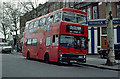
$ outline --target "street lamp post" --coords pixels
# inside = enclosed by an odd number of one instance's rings
[[[115,61],[114,46],[114,31],[112,21],[112,15],[111,2],[106,2],[106,20],[107,24],[106,22],[107,28],[107,41],[108,55],[106,65],[115,65],[116,62]]]

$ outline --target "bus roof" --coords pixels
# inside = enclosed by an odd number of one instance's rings
[[[87,13],[83,11],[75,9],[69,8],[62,8],[62,11],[67,11],[76,13],[80,13],[86,15],[87,15]]]
[[[58,10],[57,10],[47,14],[39,17],[31,20],[29,21],[27,21],[27,23],[31,22],[35,20],[37,20],[41,18],[43,18],[56,13],[63,11],[67,11],[71,12],[78,13],[82,14],[87,15],[87,13],[83,11],[71,8],[63,8]]]

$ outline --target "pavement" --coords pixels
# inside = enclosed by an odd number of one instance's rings
[[[97,68],[106,69],[111,70],[120,71],[120,59],[118,60],[116,60],[116,62],[117,64],[113,66],[111,66],[105,65],[105,64],[107,60],[108,59],[100,58],[100,56],[98,54],[96,55],[87,55],[86,59],[86,63],[80,63],[80,65],[83,65]],[[14,51],[13,50],[12,54],[21,55],[22,55],[22,53]]]
[[[105,65],[107,60],[108,59],[102,58],[100,58],[99,55],[87,55],[86,62],[87,63],[82,63],[82,65],[84,65],[94,67],[103,69],[107,69],[111,70],[120,71],[120,59],[118,60],[116,60],[116,65],[112,66]]]

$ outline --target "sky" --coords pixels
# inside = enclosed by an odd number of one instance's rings
[[[44,3],[49,0],[1,0],[0,2],[26,2],[31,1],[36,2],[34,1],[39,1],[39,3]]]
[[[0,3],[5,2],[23,2],[34,1],[32,2],[39,1],[37,2],[42,4],[46,2],[47,1],[49,0],[0,0]],[[1,32],[0,34],[0,38],[4,38],[4,36]]]

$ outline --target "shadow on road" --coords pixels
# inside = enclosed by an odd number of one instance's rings
[[[56,62],[53,62],[45,63],[44,60],[36,59],[30,58],[32,59],[27,60],[29,59],[23,58],[26,60],[30,61],[34,61],[47,64],[58,66],[62,66],[71,67],[82,67],[84,65],[76,64],[72,64],[62,63],[60,64]]]

